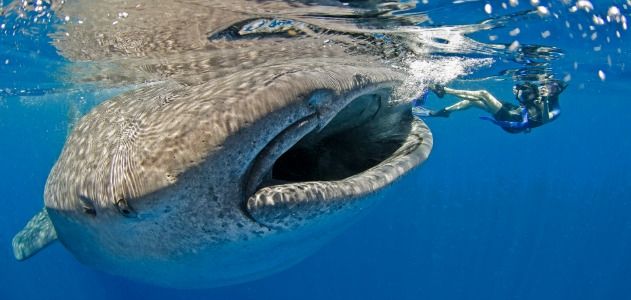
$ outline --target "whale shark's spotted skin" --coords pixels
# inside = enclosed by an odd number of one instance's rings
[[[105,86],[151,82],[99,104],[76,124],[47,180],[44,198],[45,207],[13,241],[16,258],[26,259],[56,238],[82,262],[108,272],[158,284],[177,287],[209,287],[245,281],[285,268],[307,256],[345,227],[379,197],[378,192],[428,158],[433,138],[424,123],[411,117],[409,104],[391,101],[395,90],[406,80],[407,74],[396,66],[377,38],[350,22],[335,24],[314,16],[328,14],[339,19],[364,12],[333,3],[326,7],[279,1],[156,1],[137,5],[111,0],[52,3],[58,15],[69,15],[83,22],[62,24],[54,38],[57,49],[72,62],[90,62],[89,71],[69,73],[68,81],[91,81]],[[278,20],[270,31],[252,27],[270,24]]]

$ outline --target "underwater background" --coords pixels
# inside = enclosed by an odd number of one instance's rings
[[[29,19],[13,20],[2,17],[0,35],[0,284],[0,299],[389,299],[631,299],[631,125],[629,110],[631,48],[629,33],[618,24],[607,24],[590,31],[593,14],[564,14],[554,20],[529,25],[522,20],[508,20],[507,31],[521,26],[520,41],[530,40],[563,50],[565,56],[546,67],[570,84],[561,96],[562,116],[554,122],[525,134],[511,135],[478,118],[484,113],[474,110],[453,114],[450,118],[426,120],[434,135],[434,148],[427,162],[387,190],[385,197],[369,214],[312,256],[288,270],[250,283],[204,290],[176,290],[157,287],[105,274],[80,264],[57,242],[26,262],[18,262],[12,257],[11,238],[41,206],[45,180],[63,145],[70,123],[93,105],[121,91],[86,89],[67,91],[83,101],[79,107],[65,100],[69,95],[49,92],[64,85],[52,74],[65,63],[46,38],[52,26]],[[418,3],[418,11],[433,14],[434,26],[477,23],[490,16],[486,3],[501,12],[501,1]],[[511,83],[497,78],[505,66],[496,66],[465,74],[449,85],[469,89],[488,89],[502,99],[512,100]],[[624,17],[631,18],[626,1],[593,1],[593,7],[604,18],[612,4],[620,8]],[[431,94],[427,103],[436,107],[453,102],[453,98],[438,99]],[[11,34],[5,29],[18,24],[31,30]],[[493,33],[484,32],[473,37],[482,40]],[[562,1],[550,1],[549,7],[559,7]],[[543,30],[549,31],[551,38],[541,39]],[[523,3],[514,10],[526,9],[531,4]],[[574,25],[583,22],[583,30]]]

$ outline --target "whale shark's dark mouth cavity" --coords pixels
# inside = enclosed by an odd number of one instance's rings
[[[426,125],[420,120],[414,118],[410,111],[410,104],[403,103],[393,104],[389,102],[390,89],[374,89],[367,92],[356,94],[351,101],[339,99],[348,104],[337,112],[323,128],[318,127],[321,116],[317,114],[307,116],[286,128],[269,142],[253,161],[245,180],[245,196],[244,211],[251,219],[270,228],[288,228],[320,214],[336,210],[331,208],[349,204],[388,185],[426,159],[432,147],[432,136]],[[296,211],[291,207],[308,205],[311,209]],[[296,222],[285,222],[286,218],[293,218]]]
[[[281,156],[273,165],[268,181],[262,184],[272,184],[276,182],[295,182],[340,180],[357,174],[377,165],[389,157],[401,146],[410,130],[409,114],[404,114],[402,109],[397,109],[387,104],[386,94],[377,93],[360,96],[339,112],[331,122],[321,130],[316,130],[308,134]]]
[[[376,88],[340,99],[346,106],[338,110],[322,128],[318,127],[323,116],[317,113],[306,116],[286,128],[270,141],[253,161],[245,180],[245,192],[244,213],[254,221],[269,228],[289,228],[301,224],[306,220],[337,210],[385,187],[424,161],[432,149],[432,135],[423,121],[413,118],[409,103],[393,103],[389,101],[390,89]]]
[[[318,114],[308,116],[288,127],[271,141],[253,162],[245,183],[246,198],[253,196],[263,189],[302,183],[340,182],[350,178],[356,178],[365,172],[399,156],[406,156],[400,149],[417,147],[420,143],[418,138],[410,138],[413,134],[414,120],[408,104],[389,104],[390,88],[382,88],[358,95],[344,107],[322,128],[316,127]],[[390,181],[399,176],[386,176]]]

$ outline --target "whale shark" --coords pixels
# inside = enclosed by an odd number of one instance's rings
[[[205,288],[250,281],[290,267],[324,246],[384,197],[383,190],[427,160],[433,141],[428,125],[412,115],[410,101],[400,101],[399,90],[410,75],[395,63],[396,58],[404,55],[407,45],[395,37],[375,33],[370,18],[382,18],[386,23],[404,25],[407,21],[388,13],[390,6],[371,2],[347,5],[331,0],[317,4],[299,1],[155,1],[139,4],[123,0],[47,2],[61,20],[51,37],[57,50],[70,62],[63,79],[74,82],[98,84],[104,87],[127,85],[134,87],[97,105],[75,124],[46,182],[43,207],[12,240],[15,258],[23,261],[57,240],[81,262],[102,271],[158,285],[179,288]]]

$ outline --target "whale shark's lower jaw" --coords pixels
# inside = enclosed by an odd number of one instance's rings
[[[244,210],[257,222],[274,229],[291,229],[309,222],[314,217],[325,215],[327,211],[339,211],[342,206],[352,204],[354,199],[362,198],[387,186],[425,160],[432,147],[432,136],[426,125],[411,115],[409,103],[389,103],[391,88],[382,86],[355,93],[346,106],[339,109],[323,128],[317,114],[309,115],[291,125],[275,137],[254,160],[245,184],[246,198]],[[302,209],[286,209],[297,207]]]

